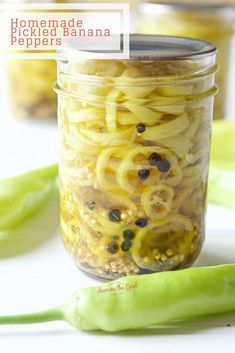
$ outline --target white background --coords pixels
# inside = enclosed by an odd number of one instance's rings
[[[58,233],[58,211],[57,200],[53,200],[43,212],[7,240],[0,240],[0,314],[7,314],[27,312],[43,309],[60,304],[75,290],[81,287],[95,285],[96,281],[84,275],[77,269],[64,249]],[[52,323],[21,327],[17,326],[11,326],[0,327],[0,353],[41,353],[62,352],[66,353],[123,352],[133,353],[180,352],[234,353],[235,341],[235,314],[214,318],[208,321],[187,323],[172,329],[151,329],[135,332],[113,334],[97,333],[85,333],[77,331],[64,323]],[[37,123],[15,120],[6,109],[7,101],[4,97],[3,80],[1,78],[0,133],[0,178],[18,174],[24,171],[56,162],[58,157],[58,148],[57,127],[55,123]],[[207,221],[207,228],[205,245],[196,265],[212,265],[224,263],[235,262],[235,218],[234,211],[209,205]],[[235,105],[233,100],[231,107]]]

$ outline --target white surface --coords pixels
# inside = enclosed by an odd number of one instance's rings
[[[44,211],[15,234],[7,241],[0,241],[0,314],[21,313],[44,309],[61,303],[75,290],[81,287],[93,285],[98,282],[87,277],[77,270],[72,261],[65,251],[58,235],[58,211],[56,202],[52,202]],[[125,352],[132,353],[181,352],[234,353],[235,339],[235,314],[200,322],[189,323],[176,328],[160,330],[152,329],[135,332],[115,334],[93,333],[85,333],[76,331],[65,323],[53,323],[28,326],[11,326],[0,327],[0,353],[47,353],[55,352],[72,353],[79,352],[83,353],[106,352],[116,353]],[[5,111],[0,116],[0,178],[20,173],[26,170],[56,162],[57,158],[57,129],[55,124],[44,124],[14,121]],[[208,225],[205,245],[196,265],[211,265],[224,263],[235,262],[235,220],[234,211],[210,206],[208,212]],[[1,100],[2,113],[5,100]],[[21,246],[14,247],[16,241]],[[228,322],[232,327],[227,327]]]

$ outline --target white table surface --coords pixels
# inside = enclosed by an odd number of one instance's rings
[[[58,212],[57,201],[55,200],[39,215],[30,221],[7,241],[0,240],[0,314],[8,314],[28,312],[47,308],[61,303],[75,290],[81,287],[95,285],[96,281],[86,276],[77,270],[69,256],[64,249],[58,234]],[[65,323],[56,323],[40,324],[29,326],[8,326],[0,327],[0,353],[47,353],[51,352],[76,353],[110,352],[115,353],[125,352],[134,353],[178,352],[183,353],[211,353],[235,353],[235,314],[214,318],[208,321],[200,321],[184,324],[176,328],[160,330],[154,329],[119,334],[87,333],[77,331]],[[4,107],[6,100],[2,97],[0,116],[0,178],[18,174],[24,171],[56,162],[58,153],[57,134],[56,124],[34,123],[13,120]],[[209,205],[207,221],[206,243],[196,265],[212,265],[224,263],[235,262],[235,213],[231,210]],[[16,242],[19,244],[16,251]]]

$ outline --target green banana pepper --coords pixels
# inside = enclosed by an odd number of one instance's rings
[[[235,167],[230,162],[224,161],[217,161],[210,164],[209,180],[208,195],[208,199],[209,203],[215,204],[222,205],[226,207],[235,208]]]
[[[231,120],[227,120],[223,121],[219,121],[213,122],[212,146],[211,149],[211,158],[209,174],[208,195],[208,200],[210,203],[223,205],[228,207],[235,208],[235,184],[234,186],[235,178],[235,121]]]
[[[235,120],[219,120],[213,122],[212,129],[212,135],[211,156],[211,160],[214,161],[218,160],[222,161],[226,160],[232,164],[235,168]]]
[[[59,320],[66,321],[78,329],[93,331],[99,330],[112,332],[133,329],[139,329],[152,326],[166,325],[178,321],[191,320],[198,317],[235,311],[235,264],[196,268],[138,276],[128,276],[97,287],[79,289],[66,303],[60,307],[37,313],[14,316],[0,316],[0,324],[26,324]]]
[[[56,189],[58,169],[57,165],[33,171],[20,176],[0,181],[0,236],[5,234],[7,231],[11,230],[18,225],[23,223],[27,219],[37,212],[41,208]]]

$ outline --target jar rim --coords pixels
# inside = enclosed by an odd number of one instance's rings
[[[95,102],[101,104],[101,105],[105,103],[107,105],[116,106],[117,104],[112,102],[95,100],[95,97],[88,97],[77,93],[71,90],[65,89],[60,86],[58,82],[53,83],[53,90],[59,95],[76,99],[80,99],[81,101],[85,99],[86,101]],[[200,94],[187,96],[187,102],[189,103],[208,99],[209,97],[214,96],[218,93],[219,90],[217,85],[216,84],[213,86],[208,90],[207,91]],[[178,102],[174,104],[181,104],[186,100],[182,97],[178,96]],[[159,102],[159,106],[163,105]],[[122,106],[121,104],[118,106]]]
[[[130,34],[130,56],[129,60],[148,61],[153,61],[188,60],[198,59],[207,56],[213,55],[217,52],[217,48],[210,42],[205,40],[193,38],[167,35],[154,35],[134,34]],[[59,61],[66,61],[68,56],[70,60],[82,59],[80,58],[110,59],[105,51],[81,51],[76,48],[76,39],[71,38],[66,40],[58,50],[57,59]]]

